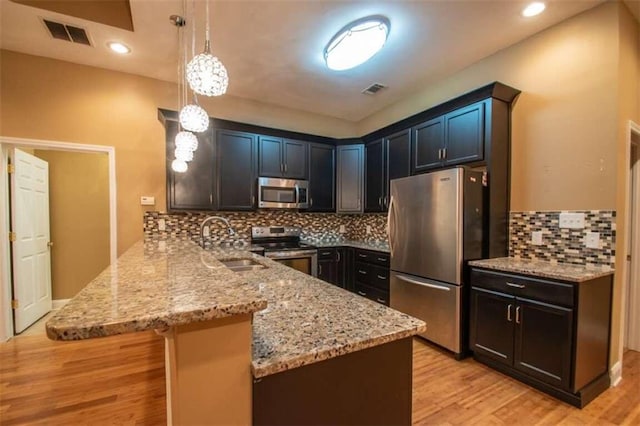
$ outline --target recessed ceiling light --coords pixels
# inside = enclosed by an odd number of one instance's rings
[[[390,22],[386,17],[380,16],[370,16],[352,22],[340,30],[330,41],[324,50],[324,55],[327,66],[331,69],[336,70],[346,70],[357,66],[365,62],[377,53],[384,45],[387,39],[390,28]]]
[[[524,10],[522,11],[522,15],[525,17],[532,17],[537,15],[541,13],[545,10],[546,6],[545,3],[541,2],[533,2],[526,6]]]
[[[110,49],[117,53],[122,54],[127,54],[131,52],[131,49],[127,46],[122,43],[118,42],[110,42],[107,44]]]

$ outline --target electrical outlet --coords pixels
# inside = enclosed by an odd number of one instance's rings
[[[536,245],[542,245],[543,243],[543,235],[542,231],[533,231],[532,233],[531,240],[531,244]]]
[[[209,226],[205,226],[202,233],[204,237],[209,237],[210,235],[210,228]]]
[[[372,230],[370,225],[367,225],[366,228],[366,232],[367,234],[371,234]]]
[[[155,197],[151,196],[141,196],[140,201],[142,206],[143,205],[151,206],[155,205]]]
[[[586,235],[584,240],[586,248],[592,248],[599,249],[600,247],[600,237],[598,232],[586,232]]]
[[[578,229],[583,229],[585,226],[585,217],[584,213],[574,213],[562,212],[559,216],[559,228]]]
[[[161,231],[165,231],[166,229],[166,223],[165,219],[162,219],[162,218],[158,220],[158,230]]]
[[[339,229],[339,233],[343,233],[342,234],[346,233],[346,226],[344,225],[340,225]]]

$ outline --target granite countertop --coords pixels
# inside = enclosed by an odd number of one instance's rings
[[[371,242],[356,240],[352,240],[334,241],[330,242],[322,241],[304,240],[305,243],[312,245],[318,248],[335,247],[350,247],[389,253],[390,251],[389,246],[387,241],[369,241]]]
[[[48,337],[55,340],[77,340],[161,328],[259,311],[267,306],[267,300],[256,287],[247,283],[242,277],[226,268],[217,259],[221,253],[202,249],[193,242],[175,240],[147,244],[138,242],[117,259],[116,264],[109,266],[48,321],[46,325]],[[228,247],[223,251],[227,254],[237,252],[249,256],[261,257]]]
[[[67,340],[88,338],[164,327],[243,313],[253,312],[253,350],[252,373],[258,378],[415,335],[427,329],[424,322],[268,259],[237,248],[202,249],[193,242],[139,242],[118,259],[117,268],[109,267],[92,282],[46,324],[50,338]],[[225,268],[218,260],[250,257],[268,268],[248,272],[236,273]]]
[[[608,275],[612,275],[615,270],[607,266],[585,266],[581,265],[557,263],[541,260],[524,259],[511,257],[489,259],[470,261],[468,265],[506,272],[519,273],[541,277],[574,282],[582,282]]]

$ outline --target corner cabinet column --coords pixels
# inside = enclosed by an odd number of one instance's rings
[[[345,145],[337,147],[337,213],[363,213],[364,177],[364,144],[357,144],[355,145]]]

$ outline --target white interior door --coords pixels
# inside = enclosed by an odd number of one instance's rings
[[[51,310],[52,306],[50,259],[49,243],[50,239],[49,214],[49,184],[48,163],[36,157],[14,148],[11,158],[14,168],[11,178],[11,227],[16,236],[12,244],[13,281],[13,296],[18,305],[14,310],[14,326],[16,334],[21,332]]]
[[[630,236],[628,241],[627,278],[627,293],[626,298],[627,302],[626,329],[624,347],[640,352],[640,158],[638,145],[632,145],[631,156],[632,160],[629,186],[630,196],[629,222]]]

